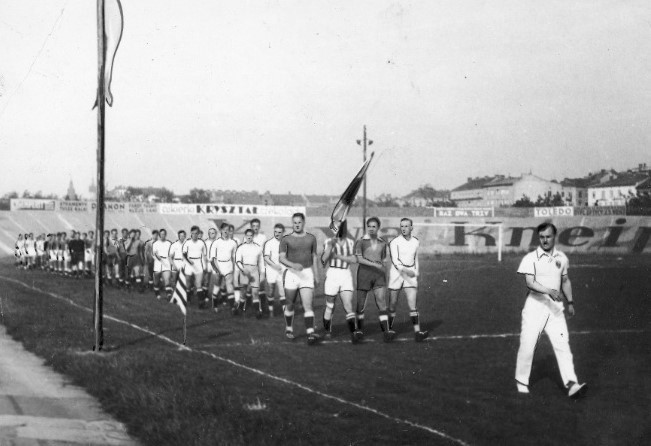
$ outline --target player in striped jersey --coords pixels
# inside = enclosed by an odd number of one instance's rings
[[[323,324],[327,337],[331,337],[332,325],[332,315],[334,311],[336,297],[339,295],[346,312],[346,319],[351,335],[352,342],[356,343],[362,340],[363,334],[358,328],[356,322],[356,316],[353,306],[353,279],[350,264],[356,263],[357,259],[353,254],[354,248],[354,241],[347,237],[347,225],[345,219],[341,224],[337,235],[326,240],[321,259],[324,266],[328,265],[324,287],[326,306],[323,317]]]
[[[237,247],[237,242],[231,238],[230,225],[227,223],[223,223],[220,227],[222,236],[216,240],[211,246],[209,257],[214,272],[216,276],[215,285],[221,282],[227,297],[227,301],[233,309],[235,306],[234,271],[235,265],[235,254]],[[213,288],[213,300],[216,294]]]
[[[286,268],[279,262],[279,251],[280,241],[284,234],[285,228],[283,224],[277,223],[274,227],[274,237],[266,241],[263,247],[263,253],[265,264],[265,272],[267,289],[266,294],[268,303],[269,313],[275,316],[279,314],[274,305],[275,299],[274,297],[276,293],[279,298],[280,310],[284,311],[285,303],[285,296],[282,281],[283,274]]]
[[[390,298],[389,303],[389,328],[393,330],[393,323],[396,313],[397,300],[401,289],[404,290],[410,311],[410,317],[413,325],[416,342],[421,342],[428,337],[428,332],[420,330],[419,315],[417,308],[417,299],[419,266],[418,255],[419,242],[417,238],[411,235],[413,228],[413,221],[408,218],[402,218],[400,224],[401,234],[389,243],[392,266],[390,270],[389,281]]]
[[[243,292],[247,294],[251,293],[253,310],[255,313],[256,318],[260,319],[263,315],[259,294],[261,273],[260,272],[263,268],[262,247],[253,241],[254,233],[252,229],[245,230],[245,237],[244,241],[237,249],[235,257],[237,266],[240,273],[240,284]],[[244,301],[237,303],[236,313],[245,309]]]

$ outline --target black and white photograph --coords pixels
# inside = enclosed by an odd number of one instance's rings
[[[0,445],[214,446],[537,445],[629,446],[651,444],[651,14],[649,1],[301,0],[0,0]]]

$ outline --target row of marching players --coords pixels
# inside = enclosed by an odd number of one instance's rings
[[[419,240],[412,236],[413,221],[405,217],[400,224],[400,235],[389,243],[379,236],[381,220],[373,216],[367,220],[365,234],[357,241],[349,238],[345,220],[335,235],[325,240],[322,252],[318,253],[316,237],[305,230],[305,215],[298,213],[292,216],[292,230],[287,234],[283,224],[275,224],[273,236],[268,238],[260,230],[260,220],[253,218],[241,241],[234,238],[234,225],[224,223],[218,228],[209,228],[206,239],[198,226],[192,226],[189,238],[184,230],[178,231],[176,242],[168,241],[166,229],[152,230],[152,239],[142,242],[140,231],[123,229],[119,238],[117,229],[104,232],[102,246],[106,281],[116,286],[143,291],[145,287],[151,288],[159,300],[164,292],[169,299],[176,298],[175,288],[184,287],[182,306],[195,299],[199,308],[216,310],[222,305],[229,305],[234,316],[253,313],[258,318],[283,315],[285,320],[285,337],[294,340],[293,320],[296,306],[302,305],[308,345],[314,345],[332,336],[332,320],[336,297],[341,298],[352,343],[363,341],[364,313],[368,294],[374,296],[385,343],[395,339],[394,323],[398,298],[402,291],[406,297],[416,342],[420,342],[428,337],[428,331],[421,330],[417,305]],[[72,238],[67,240],[65,233],[49,236],[40,250],[35,249],[36,257],[43,260],[26,261],[18,254],[24,268],[38,267],[73,276],[92,275],[94,270],[95,246],[92,232],[85,234],[73,231]],[[315,289],[320,283],[320,267],[326,268],[324,285],[325,307],[322,321],[325,334],[321,336],[315,331],[313,303]],[[352,264],[357,264],[356,281],[353,277]],[[81,254],[76,250],[83,245]]]

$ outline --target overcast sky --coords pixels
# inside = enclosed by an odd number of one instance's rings
[[[647,1],[544,1],[534,0],[456,1],[309,1],[123,0],[125,30],[114,68],[114,106],[108,110],[106,173],[109,185],[164,186],[183,194],[193,187],[339,195],[362,163],[362,152],[357,143],[365,123],[377,158],[369,171],[369,197],[385,192],[400,196],[427,182],[438,188],[455,188],[471,176],[501,173],[515,175],[530,171],[547,179],[580,176],[600,168],[622,169],[650,161],[651,109],[651,3]],[[96,112],[91,110],[95,97],[97,62],[95,2],[90,0],[0,0],[0,152],[3,162],[0,192],[31,190],[64,194],[70,178],[83,196],[95,174]]]

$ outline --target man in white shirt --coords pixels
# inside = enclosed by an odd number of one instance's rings
[[[284,224],[278,223],[274,226],[274,237],[266,241],[263,247],[263,253],[265,265],[266,286],[267,288],[266,293],[269,311],[270,314],[276,316],[281,314],[281,310],[284,311],[285,301],[285,296],[283,284],[283,274],[286,268],[279,262],[279,253],[280,241],[284,235],[285,229]],[[279,298],[280,307],[277,309],[274,305],[276,294]]]
[[[256,318],[260,319],[263,316],[259,293],[260,285],[260,272],[263,268],[262,249],[258,244],[253,241],[254,233],[253,229],[246,229],[244,242],[239,246],[236,252],[236,265],[240,272],[240,284],[242,288],[242,292],[251,293],[252,297],[252,303]],[[246,308],[243,302],[236,302],[235,314],[237,314]]]
[[[228,303],[232,309],[235,304],[234,276],[235,252],[238,245],[236,241],[231,238],[230,225],[224,222],[220,227],[221,233],[221,237],[216,240],[211,246],[209,257],[214,272],[218,279],[213,283],[217,284],[222,283],[225,288]],[[213,300],[216,294],[213,289]]]
[[[152,243],[152,253],[154,258],[153,273],[153,288],[157,298],[161,299],[161,285],[163,286],[167,295],[168,299],[171,299],[173,290],[170,282],[171,276],[171,265],[169,255],[172,244],[166,238],[166,229],[163,228],[158,231],[158,239]]]
[[[404,290],[410,311],[410,318],[413,324],[415,341],[420,343],[430,335],[427,331],[422,331],[420,327],[419,314],[417,307],[417,298],[419,269],[418,256],[419,242],[417,238],[411,235],[413,228],[413,221],[407,217],[400,220],[401,234],[390,242],[389,249],[392,263],[389,273],[389,283],[388,287],[390,291],[389,310],[389,329],[393,331],[393,323],[395,319],[397,302],[400,290]]]
[[[188,286],[194,285],[195,292],[198,302],[199,308],[205,308],[208,301],[203,292],[202,285],[203,276],[207,262],[207,251],[206,246],[203,240],[199,239],[199,233],[200,231],[198,226],[192,226],[191,231],[191,238],[183,244],[182,252],[185,260],[184,272],[187,278],[194,277],[194,282],[188,280]]]
[[[174,287],[176,286],[176,282],[180,273],[183,272],[184,267],[185,263],[182,250],[184,244],[186,240],[186,232],[183,230],[179,230],[177,234],[178,238],[170,247],[169,256],[170,263],[172,270],[171,281]]]
[[[515,378],[518,391],[522,394],[529,394],[529,381],[536,344],[543,331],[547,334],[555,352],[562,380],[567,389],[567,393],[570,398],[578,398],[585,394],[587,387],[585,383],[580,384],[575,373],[566,320],[564,315],[563,294],[568,303],[568,312],[571,317],[575,314],[571,284],[568,274],[569,262],[566,256],[555,248],[556,227],[551,223],[542,223],[537,229],[540,245],[536,250],[527,254],[521,262],[517,272],[524,275],[528,292],[522,315],[520,342],[517,358]]]

